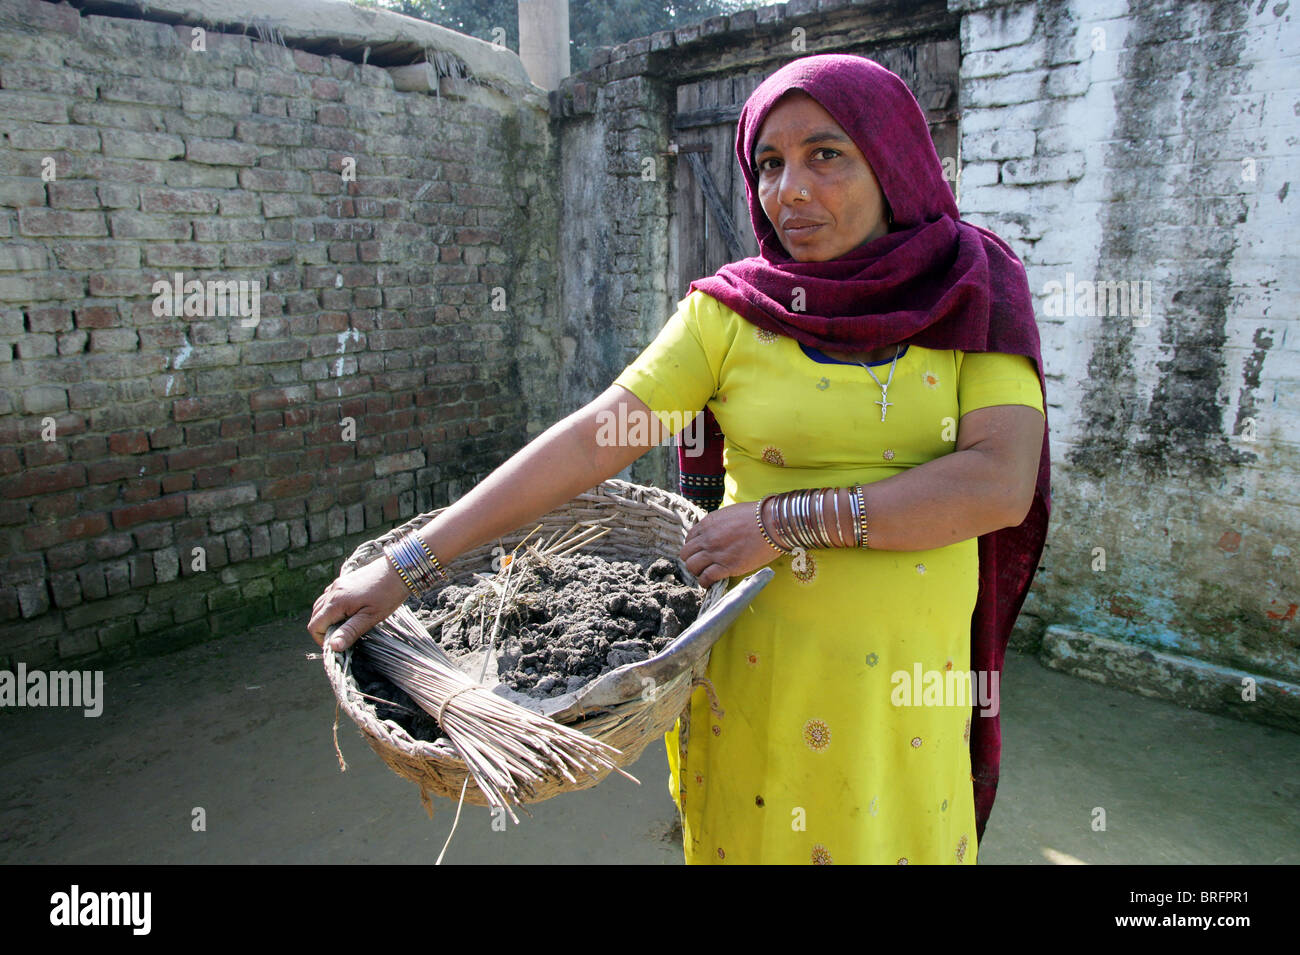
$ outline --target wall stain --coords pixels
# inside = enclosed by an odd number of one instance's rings
[[[1255,330],[1253,337],[1254,349],[1243,365],[1243,384],[1239,392],[1238,408],[1233,433],[1238,435],[1242,433],[1245,419],[1258,416],[1258,407],[1256,392],[1260,385],[1260,377],[1266,353],[1274,344],[1271,329],[1260,327]]]
[[[1237,226],[1246,220],[1246,196],[1222,196],[1223,185],[1214,168],[1235,95],[1246,91],[1239,66],[1249,11],[1239,5],[1162,2],[1130,4],[1130,29],[1121,58],[1122,79],[1115,86],[1116,129],[1107,157],[1108,193],[1117,200],[1107,205],[1097,271],[1099,281],[1153,280],[1155,302],[1166,302],[1160,339],[1169,357],[1156,363],[1160,376],[1144,409],[1132,352],[1136,335],[1129,318],[1110,316],[1099,321],[1080,410],[1082,440],[1068,452],[1068,463],[1100,479],[1129,464],[1150,479],[1193,472],[1207,479],[1222,478],[1225,468],[1255,461],[1256,455],[1231,444],[1218,394],[1225,372],[1226,320],[1231,303],[1231,261],[1238,241]],[[1190,220],[1179,229],[1166,227],[1172,207],[1187,207]],[[1170,76],[1182,71],[1191,74],[1185,83]],[[1209,28],[1217,34],[1197,42]]]

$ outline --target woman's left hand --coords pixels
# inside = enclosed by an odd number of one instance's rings
[[[680,556],[686,566],[706,589],[718,581],[751,573],[782,555],[764,540],[755,518],[754,501],[727,505],[709,513],[688,531]]]

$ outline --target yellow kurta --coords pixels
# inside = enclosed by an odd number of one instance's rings
[[[681,810],[687,863],[975,863],[976,837],[969,753],[970,697],[949,705],[894,705],[903,681],[894,675],[969,670],[970,626],[978,588],[977,540],[924,551],[812,550],[798,573],[791,555],[773,560],[774,578],[714,647],[707,671],[715,699],[702,687],[694,690],[684,778],[680,774],[677,729],[667,734],[671,790]],[[885,423],[880,420],[881,389],[862,366],[838,361],[755,326],[702,292],[688,295],[651,345],[617,379],[670,425],[709,407],[725,433],[725,505],[796,489],[871,483],[954,451],[961,414],[993,405],[1020,404],[1043,408],[1033,363],[1023,356],[905,347],[894,369]],[[890,360],[870,366],[882,383],[888,380]]]

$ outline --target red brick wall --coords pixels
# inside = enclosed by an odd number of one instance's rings
[[[421,511],[445,504],[524,443],[528,416],[552,417],[536,357],[516,365],[520,339],[536,343],[549,305],[536,291],[519,292],[553,231],[549,201],[520,187],[548,161],[545,111],[475,96],[462,100],[396,91],[386,70],[209,31],[206,53],[190,50],[191,27],[92,16],[38,0],[7,0],[0,10],[0,618],[0,664],[160,650],[238,629],[275,613],[302,613],[356,544]],[[178,272],[188,279],[260,281],[260,322],[247,328],[237,316],[156,316],[152,283]],[[355,182],[342,176],[345,156],[355,159]],[[492,289],[502,288],[506,309],[492,309]],[[207,569],[193,570],[195,547],[202,547]],[[354,420],[355,440],[344,440],[344,419]]]

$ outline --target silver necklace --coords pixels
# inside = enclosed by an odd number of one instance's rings
[[[862,362],[856,362],[868,371],[872,378],[881,389],[882,398],[874,403],[882,405],[881,422],[885,421],[887,408],[895,403],[887,402],[887,390],[892,380],[898,357],[901,350],[901,345],[896,347],[895,355],[891,363],[891,367],[887,381],[883,385],[868,365]]]

